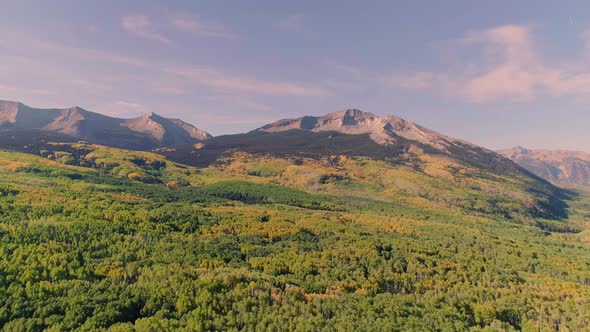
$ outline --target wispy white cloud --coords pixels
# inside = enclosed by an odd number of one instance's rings
[[[198,35],[208,37],[215,37],[220,38],[233,39],[237,37],[237,35],[229,30],[228,28],[223,25],[219,23],[207,20],[197,17],[190,17],[184,14],[184,17],[175,18],[171,21],[172,26],[179,30],[189,32]]]
[[[276,117],[271,114],[264,116],[257,116],[255,117],[251,114],[247,112],[243,112],[245,116],[240,116],[238,117],[234,114],[211,114],[207,116],[207,120],[211,123],[219,126],[223,126],[228,124],[232,124],[232,126],[238,125],[242,126],[255,127],[253,128],[259,127],[271,122],[276,121]]]
[[[143,104],[136,102],[131,101],[119,100],[120,101],[116,101],[114,104],[121,107],[133,110],[140,110],[145,109],[145,106]]]
[[[101,100],[89,106],[89,110],[101,113],[102,114],[114,117],[125,118],[131,118],[136,117],[149,111],[152,111],[148,107],[141,103],[137,101],[123,100],[118,100]]]
[[[464,86],[462,91],[466,97],[475,102],[484,102],[497,100],[503,98],[509,98],[517,100],[530,100],[536,93],[537,85],[542,85],[549,71],[540,61],[534,49],[530,29],[524,26],[508,25],[488,30],[469,33],[464,39],[466,43],[482,45],[490,55],[493,65],[481,64],[482,70],[469,77],[465,78]]]
[[[435,83],[436,79],[436,75],[431,72],[415,72],[417,73],[401,74],[394,74],[390,76],[383,77],[384,81],[394,86],[406,89],[424,89],[431,88]]]
[[[196,66],[190,67],[172,67],[165,70],[169,73],[180,76],[197,83],[216,90],[225,91],[231,91],[252,94],[275,95],[306,97],[317,97],[329,95],[329,91],[321,87],[311,86],[293,82],[261,80],[254,78],[228,74],[218,70],[207,67]]]
[[[73,86],[81,88],[89,92],[94,93],[105,93],[109,92],[113,90],[113,88],[111,85],[88,80],[86,79],[71,79],[73,80],[69,80],[69,81]]]
[[[486,70],[466,79],[463,92],[467,97],[476,102],[485,102],[498,100],[504,98],[526,101],[542,96],[570,96],[586,98],[590,97],[590,62],[588,57],[581,57],[581,60],[554,64],[545,63],[540,53],[534,45],[533,32],[528,26],[509,25],[470,34],[466,38],[467,42],[480,44],[487,48],[496,55],[495,63],[488,65]]]
[[[274,81],[261,81],[254,78],[249,78],[233,76],[221,76],[219,77],[214,77],[206,78],[203,82],[210,87],[225,90],[231,90],[249,93],[275,95],[287,95],[303,97],[311,97],[324,96],[328,94],[327,90],[321,88],[305,86],[297,83]]]
[[[244,122],[238,125],[213,124],[208,116],[199,115],[206,110],[227,114],[229,119],[238,112],[244,112],[246,119],[264,112],[266,117],[250,122],[256,125],[275,117],[270,112],[277,103],[286,100],[318,100],[332,93],[333,88],[320,81],[292,80],[288,78],[276,79],[260,75],[252,76],[208,65],[182,64],[155,60],[143,55],[133,55],[105,49],[95,49],[69,45],[64,42],[37,38],[24,32],[0,31],[0,40],[12,46],[5,52],[0,52],[0,99],[14,99],[36,106],[46,107],[79,105],[91,110],[118,117],[133,117],[148,111],[162,113],[192,121],[199,121],[222,128],[227,131],[247,128],[251,124]],[[211,95],[223,96],[217,101],[208,100]]]
[[[43,89],[38,89],[27,87],[19,87],[12,85],[4,84],[0,84],[0,96],[0,100],[17,100],[19,96],[25,95],[29,95],[46,96],[55,95],[54,91]]]
[[[214,94],[207,96],[207,100],[219,105],[223,105],[228,106],[228,101],[238,106],[241,111],[248,111],[267,112],[272,110],[271,106],[258,101],[253,98],[249,96],[243,96],[232,94],[223,93],[219,94]]]
[[[121,26],[125,31],[129,33],[146,39],[153,40],[164,43],[170,43],[169,39],[155,29],[149,17],[143,14],[133,14],[125,16],[121,19]]]
[[[257,111],[267,112],[272,110],[272,106],[265,104],[249,99],[240,99],[242,100],[238,100],[238,104],[248,110]]]
[[[162,82],[150,82],[149,84],[149,88],[154,92],[165,95],[170,95],[175,96],[188,94],[189,93],[185,88],[171,82],[164,83]]]
[[[37,39],[32,36],[20,33],[9,33],[3,34],[0,30],[0,38],[6,41],[10,41],[14,47],[9,51],[21,53],[17,60],[20,62],[28,61],[30,63],[41,63],[40,59],[32,56],[36,53],[42,53],[46,56],[50,56],[59,59],[67,59],[74,58],[78,60],[89,61],[101,63],[111,63],[132,66],[142,68],[149,67],[150,63],[143,59],[136,57],[123,55],[113,52],[80,47],[71,46],[45,40]],[[9,63],[4,66],[11,67]],[[22,44],[26,40],[26,45]],[[0,65],[1,70],[2,64]]]
[[[17,41],[27,40],[26,52],[16,52],[19,56],[14,58],[17,62],[22,62],[21,68],[30,67],[32,61],[39,67],[38,72],[49,71],[56,74],[60,72],[54,65],[38,63],[38,58],[28,61],[32,50],[36,54],[42,54],[46,57],[65,60],[69,59],[65,62],[90,62],[94,65],[105,64],[114,64],[133,67],[141,71],[141,75],[154,78],[146,83],[146,88],[159,93],[173,95],[188,94],[192,91],[201,90],[203,86],[213,91],[226,93],[231,92],[242,95],[263,95],[309,97],[320,97],[330,94],[330,90],[318,84],[307,84],[296,82],[271,80],[251,77],[229,73],[210,66],[175,66],[163,63],[156,63],[137,57],[122,55],[105,51],[69,46],[19,35],[13,40]],[[106,82],[99,77],[95,77],[92,81],[86,77],[68,77],[69,82],[89,90],[104,91],[116,88],[111,84]],[[18,69],[14,67],[14,60],[6,64],[6,69],[12,72]],[[119,81],[125,82],[124,76]],[[0,62],[0,73],[3,67]]]
[[[482,55],[478,57],[461,59],[462,66],[455,66],[452,71],[429,71],[398,73],[388,80],[399,88],[412,89],[431,89],[475,103],[488,103],[500,101],[517,102],[526,102],[549,96],[556,97],[567,96],[590,98],[590,36],[586,32],[582,37],[586,50],[586,55],[575,61],[551,64],[544,61],[542,55],[535,45],[533,31],[530,27],[521,25],[505,25],[486,30],[469,32],[463,38],[460,46],[478,47]]]
[[[358,67],[353,65],[340,62],[334,59],[327,59],[325,60],[324,61],[325,65],[338,72],[343,74],[357,78],[364,74],[362,69]]]
[[[304,16],[300,14],[292,14],[280,19],[273,24],[274,28],[280,30],[292,33],[298,34],[304,37],[314,37],[316,34],[310,27],[308,23],[308,19]]]

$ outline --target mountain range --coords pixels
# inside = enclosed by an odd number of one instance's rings
[[[441,150],[446,151],[453,146],[464,147],[473,145],[467,142],[448,137],[400,118],[390,115],[382,117],[356,109],[350,109],[336,112],[319,117],[307,116],[295,119],[283,119],[257,129],[257,131],[268,132],[281,132],[291,130],[304,130],[314,132],[327,132],[332,131],[347,134],[357,135],[362,134],[368,134],[372,140],[379,144],[388,145],[399,143],[399,138],[415,141],[432,147]]]
[[[141,150],[153,149],[158,147],[188,144],[211,137],[208,133],[193,126],[179,119],[171,119],[160,116],[154,113],[148,113],[132,119],[124,119],[112,117],[88,111],[79,107],[73,107],[62,109],[41,109],[33,108],[18,102],[8,101],[0,101],[0,132],[6,133],[11,132],[25,131],[49,133],[116,147]]]
[[[52,142],[71,142],[82,141],[130,150],[153,151],[175,162],[202,167],[222,163],[232,163],[237,153],[245,153],[255,156],[267,155],[282,158],[309,158],[317,160],[344,157],[363,157],[405,167],[416,173],[442,179],[453,186],[467,185],[482,191],[491,199],[502,199],[501,194],[521,202],[532,214],[553,217],[564,216],[565,208],[560,190],[533,173],[498,153],[462,140],[450,137],[392,115],[382,117],[355,109],[343,110],[316,117],[312,116],[280,120],[247,133],[213,137],[206,132],[178,119],[170,119],[151,113],[131,119],[114,118],[75,107],[63,109],[36,109],[17,102],[0,102],[0,148],[22,151],[38,154],[53,149],[47,145]],[[464,199],[450,198],[448,204],[460,206],[467,204],[474,210],[476,202],[468,202]],[[498,189],[516,185],[521,193],[517,194]],[[532,201],[527,198],[532,192],[536,197]],[[509,215],[512,208],[502,208]],[[441,197],[431,197],[435,200]]]
[[[392,115],[382,117],[356,109],[347,109],[320,116],[304,116],[299,118],[279,120],[256,129],[249,133],[214,137],[205,131],[179,119],[166,118],[154,113],[148,113],[135,118],[123,119],[88,111],[80,107],[40,109],[31,107],[15,101],[0,101],[0,146],[7,148],[16,148],[41,141],[71,141],[82,140],[113,147],[136,150],[157,150],[171,158],[193,165],[204,165],[214,161],[229,151],[237,149],[255,153],[318,155],[333,154],[363,155],[374,158],[410,162],[416,162],[418,150],[430,154],[443,155],[492,171],[520,171],[516,165],[506,159],[510,159],[534,174],[559,185],[590,184],[590,156],[581,152],[537,150],[528,150],[521,147],[494,152],[465,141],[445,135]]]
[[[590,154],[578,151],[560,150],[532,150],[521,147],[512,148],[498,151],[502,155],[512,160],[533,173],[557,185],[567,186],[578,185],[590,186]]]
[[[306,116],[295,119],[284,119],[264,126],[246,134],[229,135],[213,138],[209,133],[179,119],[169,119],[151,112],[132,119],[115,118],[76,107],[61,109],[37,109],[14,101],[0,101],[0,141],[4,141],[2,145],[11,145],[6,141],[28,139],[33,142],[43,136],[45,140],[83,140],[108,146],[138,150],[166,149],[164,151],[193,149],[195,143],[202,142],[198,155],[211,157],[192,160],[190,164],[210,161],[226,151],[237,147],[255,152],[295,152],[307,154],[343,153],[376,156],[386,159],[396,159],[414,154],[416,147],[431,153],[450,155],[457,158],[503,168],[514,169],[514,165],[492,151],[477,146],[468,142],[447,136],[391,115],[383,117],[356,109],[349,109],[326,114],[320,117]]]
[[[405,120],[391,115],[383,117],[356,109],[350,109],[329,113],[320,117],[308,116],[292,119],[283,119],[256,129],[248,133],[214,137],[195,145],[175,146],[158,151],[174,160],[197,166],[205,165],[234,150],[239,150],[251,153],[263,153],[279,155],[323,156],[332,155],[365,156],[376,159],[411,164],[418,168],[425,163],[424,156],[429,155],[448,158],[458,162],[487,172],[498,173],[509,172],[530,174],[511,161],[492,151],[465,141],[447,136]]]

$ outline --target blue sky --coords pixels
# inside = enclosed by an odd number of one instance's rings
[[[357,108],[380,115],[394,114],[438,131],[494,149],[520,145],[533,148],[561,148],[590,151],[590,28],[589,3],[583,1],[562,3],[551,1],[312,1],[95,1],[55,0],[51,1],[3,0],[0,6],[0,99],[17,100],[36,107],[60,107],[78,105],[89,110],[121,117],[130,117],[149,112],[183,119],[216,135],[247,131],[281,118],[323,114],[346,108]]]

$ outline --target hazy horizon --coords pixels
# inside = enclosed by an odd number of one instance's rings
[[[245,132],[279,119],[324,114],[347,108],[355,108],[382,116],[392,114],[445,134],[496,150],[515,146],[590,151],[590,134],[585,127],[590,115],[585,112],[590,99],[590,19],[581,15],[590,5],[582,2],[565,4],[558,7],[536,2],[480,4],[463,1],[442,4],[421,2],[375,2],[371,7],[352,2],[325,2],[321,5],[310,1],[291,3],[260,2],[254,7],[246,3],[171,1],[161,5],[154,1],[83,3],[61,0],[50,4],[40,1],[7,1],[2,5],[5,16],[0,24],[0,99],[20,101],[30,106],[43,108],[79,106],[90,111],[127,118],[150,112],[184,120],[215,135]]]

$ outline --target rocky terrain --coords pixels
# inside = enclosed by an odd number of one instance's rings
[[[401,138],[418,142],[445,151],[450,147],[460,145],[470,144],[469,143],[446,136],[395,116],[391,115],[380,117],[374,114],[355,109],[349,109],[331,113],[319,117],[309,116],[293,119],[286,119],[280,120],[257,129],[257,131],[270,132],[281,132],[295,129],[316,132],[321,132],[332,131],[347,134],[368,134],[376,143],[385,145],[390,144],[395,144]]]
[[[575,185],[590,185],[590,154],[578,151],[560,150],[531,150],[521,147],[517,147],[509,149],[500,150],[499,153],[512,160],[533,173],[555,184],[568,186]]]
[[[178,119],[169,119],[153,113],[146,114],[132,119],[124,119],[112,117],[88,111],[79,107],[72,107],[64,109],[41,109],[33,108],[18,102],[6,101],[0,101],[0,131],[4,132],[27,131],[40,131],[65,135],[82,140],[86,140],[105,145],[134,149],[150,149],[165,146],[188,144],[211,137],[208,133]]]

